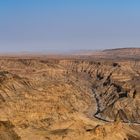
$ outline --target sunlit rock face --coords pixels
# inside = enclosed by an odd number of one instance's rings
[[[80,56],[61,57],[57,56],[49,57],[41,57],[43,56],[35,57],[6,57],[0,58],[0,134],[0,139],[5,140],[51,140],[72,140],[70,139],[79,140],[123,140],[140,140],[140,63],[140,59],[133,57],[133,52],[130,58],[113,58],[107,55],[104,59],[89,55],[84,56],[78,55]]]

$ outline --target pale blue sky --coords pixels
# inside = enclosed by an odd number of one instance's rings
[[[33,51],[38,52],[57,51],[62,52],[72,50],[85,50],[83,49],[92,50],[121,47],[140,47],[140,0],[1,0],[0,3],[0,52],[8,52]]]

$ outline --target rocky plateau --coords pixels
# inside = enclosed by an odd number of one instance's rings
[[[77,54],[68,56],[38,56],[1,56],[0,59],[0,140],[140,140],[140,49],[132,48],[128,48],[126,49],[122,49],[106,50],[99,52]]]

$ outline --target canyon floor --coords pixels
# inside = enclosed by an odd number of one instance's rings
[[[107,50],[100,52],[90,53],[92,52],[87,52],[85,56],[82,51],[82,53],[69,56],[38,56],[1,56],[0,59],[0,140],[140,140],[140,49],[116,49],[114,50]]]

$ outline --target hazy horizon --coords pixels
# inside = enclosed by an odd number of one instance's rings
[[[40,52],[65,52],[81,50],[96,50],[118,48],[132,48],[130,47],[140,48],[140,27],[139,29],[140,21],[140,1],[136,0],[105,0],[107,1],[101,0],[72,0],[68,1],[64,0],[26,0],[22,1],[16,0],[2,0],[0,3],[0,52]]]

